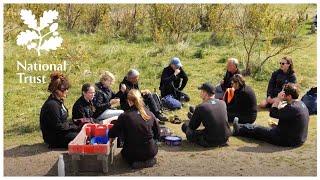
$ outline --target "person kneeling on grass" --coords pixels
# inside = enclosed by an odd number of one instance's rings
[[[182,106],[181,102],[188,102],[190,99],[188,95],[182,91],[185,87],[188,81],[188,77],[184,70],[183,71],[182,65],[179,58],[175,57],[170,60],[168,67],[164,68],[162,72],[159,90],[160,88],[163,103],[168,109],[172,110],[176,109],[180,109]]]
[[[182,125],[182,130],[186,135],[187,139],[192,142],[194,142],[202,146],[207,147],[217,146],[226,144],[231,134],[231,131],[227,119],[227,114],[226,105],[224,101],[214,98],[214,93],[215,91],[213,86],[209,83],[205,83],[197,89],[201,89],[200,95],[203,101],[203,102],[194,109],[190,108],[191,112],[187,115],[191,120],[186,122]],[[202,130],[197,130],[201,123],[202,123],[205,128]]]
[[[95,89],[94,85],[87,83],[85,83],[82,87],[82,96],[74,103],[72,111],[72,118],[75,124],[76,124],[82,127],[83,124],[86,123],[90,122],[94,122],[96,121],[95,118],[97,117],[96,110],[92,102],[93,99],[95,95]]]
[[[49,148],[66,148],[69,142],[73,140],[81,129],[80,127],[68,121],[67,122],[68,115],[68,111],[64,104],[64,99],[66,98],[68,91],[70,85],[68,80],[62,73],[58,72],[54,72],[50,75],[51,81],[48,87],[48,90],[51,94],[43,105],[41,109],[40,116],[40,125],[44,142],[49,145]]]
[[[155,157],[158,151],[158,148],[156,142],[159,139],[160,131],[159,125],[153,113],[148,110],[145,106],[141,95],[139,91],[133,89],[128,92],[127,99],[129,107],[129,110],[120,115],[114,125],[109,131],[109,135],[111,143],[112,143],[115,137],[123,136],[124,142],[123,148],[121,154],[126,161],[134,168],[139,168],[152,167],[156,162]]]
[[[234,129],[233,136],[242,136],[256,139],[265,141],[269,143],[281,146],[293,147],[302,145],[306,141],[308,132],[309,115],[308,110],[306,106],[302,101],[298,100],[298,91],[296,85],[292,83],[287,83],[289,84],[284,85],[283,91],[281,91],[275,99],[270,110],[270,115],[271,117],[279,119],[278,124],[274,124],[272,128],[263,127],[251,124],[239,124],[237,120],[235,120],[233,125]],[[288,104],[281,108],[279,108],[280,101],[286,101]]]

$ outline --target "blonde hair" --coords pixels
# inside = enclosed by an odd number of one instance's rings
[[[130,90],[127,96],[127,99],[132,102],[133,102],[134,106],[137,108],[140,113],[142,117],[146,122],[148,120],[152,117],[150,116],[146,113],[146,112],[144,108],[145,107],[141,94],[138,90],[134,89],[133,89],[131,90]]]
[[[108,71],[105,71],[101,73],[100,76],[100,82],[107,81],[105,80],[112,79],[110,80],[115,81],[115,77],[112,73]]]

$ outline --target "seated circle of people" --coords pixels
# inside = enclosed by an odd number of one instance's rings
[[[245,80],[243,76],[239,74],[235,74],[231,79],[232,88],[227,88],[224,98],[225,103],[226,101],[228,116],[228,121],[232,123],[235,117],[238,117],[240,123],[254,123],[257,117],[257,103],[256,96],[252,88],[245,83]]]
[[[127,101],[127,95],[130,90],[133,89],[139,90],[141,93],[145,104],[149,109],[156,117],[157,118],[162,121],[166,121],[168,120],[161,112],[161,107],[160,103],[156,97],[148,90],[140,90],[139,87],[139,77],[140,73],[135,69],[130,69],[127,74],[122,81],[119,86],[119,92],[118,92],[120,99],[120,103],[121,109],[125,111],[129,109],[130,109],[129,105]]]
[[[294,147],[302,145],[306,141],[308,132],[309,115],[308,110],[306,106],[303,102],[298,99],[299,95],[297,87],[294,83],[289,83],[284,86],[283,91],[279,92],[278,95],[274,100],[272,106],[270,110],[270,117],[278,119],[278,124],[274,123],[271,127],[264,127],[253,124],[239,124],[236,119],[233,124],[234,128],[233,136],[240,136],[262,140],[275,145],[290,147]],[[283,107],[278,105],[285,100],[287,104]]]
[[[43,105],[41,109],[40,116],[40,125],[44,142],[49,145],[49,148],[66,148],[69,142],[73,140],[81,129],[82,128],[67,120],[68,116],[68,109],[64,106],[64,101],[67,96],[70,85],[68,80],[66,76],[59,72],[53,72],[50,76],[51,81],[48,86],[48,91],[51,93],[48,98]]]
[[[124,142],[123,149],[121,150],[121,154],[126,161],[130,164],[132,168],[142,168],[149,167],[153,166],[156,162],[155,157],[158,151],[158,148],[156,142],[159,139],[160,131],[159,125],[153,113],[148,110],[145,106],[140,91],[133,89],[128,92],[127,98],[129,109],[119,116],[113,127],[109,130],[109,137],[112,144],[115,137],[123,136]]]
[[[95,107],[94,106],[92,101],[95,95],[95,86],[89,83],[85,83],[82,87],[82,94],[76,101],[73,106],[72,111],[72,119],[74,123],[80,126],[81,126],[85,123],[91,122],[95,122],[97,120],[95,120],[97,116]]]
[[[281,92],[284,84],[291,83],[296,83],[297,81],[294,69],[293,62],[292,58],[288,57],[283,57],[280,61],[280,68],[272,73],[271,79],[269,81],[267,91],[267,98],[260,102],[259,107],[264,108],[268,107],[269,109],[273,103],[279,92]]]
[[[159,88],[161,92],[162,101],[165,107],[172,110],[176,109],[180,109],[182,106],[181,102],[188,102],[190,99],[188,95],[186,93],[182,92],[186,85],[188,81],[188,79],[187,75],[183,69],[182,66],[180,59],[176,57],[173,57],[170,61],[169,65],[163,69],[160,82],[160,86]]]
[[[221,80],[220,84],[216,86],[215,91],[215,98],[218,99],[222,100],[226,89],[231,88],[231,78],[236,74],[240,74],[240,72],[238,68],[239,64],[239,63],[238,59],[234,58],[228,58],[226,66],[227,70],[223,79],[224,80]]]
[[[231,131],[227,120],[227,111],[225,102],[221,100],[214,98],[214,93],[215,91],[213,86],[209,83],[204,83],[197,89],[201,90],[200,92],[200,97],[204,101],[195,108],[190,108],[190,112],[187,114],[191,121],[186,121],[182,126],[182,131],[186,134],[187,140],[188,140],[197,144],[204,147],[210,147],[222,145],[226,145],[228,140],[231,135]],[[202,122],[205,129],[197,130]]]
[[[119,93],[115,94],[110,87],[114,84],[115,80],[115,76],[111,73],[112,72],[106,71],[100,74],[100,81],[95,84],[96,88],[96,93],[94,98],[93,101],[94,107],[95,105],[97,116],[98,114],[97,120],[101,121],[115,116],[118,116],[124,112],[124,111],[119,109],[119,110],[114,107],[119,106],[120,102],[120,95]]]

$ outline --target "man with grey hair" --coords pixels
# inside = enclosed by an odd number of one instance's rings
[[[220,84],[216,86],[215,97],[215,98],[220,99],[222,99],[224,94],[226,90],[226,89],[231,87],[231,78],[236,74],[240,74],[240,72],[238,68],[239,64],[239,63],[238,59],[231,57],[232,58],[228,58],[227,63],[227,70],[225,75],[223,79],[220,83]]]
[[[122,110],[126,111],[129,110],[129,106],[127,100],[127,96],[128,92],[132,89],[136,89],[140,91],[142,95],[144,100],[144,102],[146,105],[150,110],[156,117],[157,118],[162,121],[166,121],[168,119],[162,115],[160,111],[160,106],[157,102],[154,97],[149,90],[141,90],[139,88],[139,83],[138,85],[139,80],[139,76],[140,74],[138,70],[134,69],[130,69],[127,74],[122,81],[119,86],[120,105]]]

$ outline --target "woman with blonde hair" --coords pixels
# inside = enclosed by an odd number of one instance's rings
[[[159,125],[153,113],[148,110],[145,106],[140,91],[133,89],[128,92],[127,100],[129,105],[129,110],[119,116],[113,127],[109,130],[109,136],[112,142],[115,137],[123,136],[124,142],[123,148],[121,152],[124,159],[130,164],[132,168],[139,168],[152,167],[156,162],[155,157],[158,151],[156,140],[159,139]]]
[[[96,86],[96,92],[95,96],[93,100],[93,103],[96,109],[95,115],[96,113],[97,115],[97,120],[102,120],[110,118],[116,116],[118,116],[123,113],[123,110],[114,109],[114,107],[118,105],[119,107],[120,103],[119,95],[118,93],[116,94],[112,91],[111,87],[115,80],[115,76],[109,71],[105,71],[101,73],[99,82],[95,84]]]

